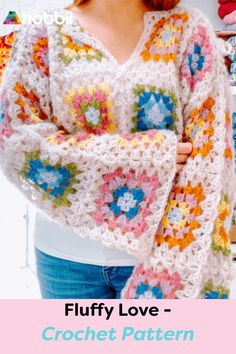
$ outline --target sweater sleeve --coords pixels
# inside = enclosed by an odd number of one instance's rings
[[[182,46],[180,65],[180,87],[184,127],[183,140],[193,143],[193,151],[184,168],[178,177],[169,197],[163,217],[157,231],[153,248],[150,257],[136,267],[123,292],[123,298],[214,298],[228,298],[230,285],[232,278],[232,264],[229,234],[234,203],[235,180],[234,169],[232,123],[231,125],[231,97],[224,60],[219,43],[208,20],[197,12],[191,20],[191,27],[186,32],[188,37]]]
[[[99,240],[107,246],[114,246],[134,254],[147,254],[150,250],[175,174],[176,146],[176,137],[174,133],[166,131],[150,131],[138,134],[122,134],[118,132],[101,134],[87,134],[80,130],[73,134],[69,134],[64,127],[58,124],[58,120],[54,115],[50,96],[54,94],[50,88],[50,67],[48,67],[48,40],[45,28],[41,29],[37,26],[23,26],[18,33],[9,65],[4,76],[1,91],[0,153],[1,167],[7,178],[33,203],[61,225],[68,226],[81,236]],[[41,33],[40,39],[35,35]]]

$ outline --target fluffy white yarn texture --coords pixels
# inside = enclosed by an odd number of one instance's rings
[[[36,206],[61,225],[69,227],[80,236],[98,240],[108,247],[115,247],[140,257],[140,264],[136,267],[122,294],[124,298],[226,298],[232,277],[232,264],[229,247],[229,231],[233,208],[235,184],[231,116],[231,102],[223,56],[219,44],[207,19],[196,10],[179,7],[167,12],[150,11],[144,15],[144,31],[131,56],[125,63],[120,64],[103,44],[84,30],[75,17],[72,24],[23,26],[17,35],[10,62],[6,71],[1,89],[0,156],[2,169],[7,178]],[[176,148],[178,140],[193,142],[193,152],[180,175],[176,175]]]

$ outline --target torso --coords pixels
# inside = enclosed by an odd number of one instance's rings
[[[188,20],[188,12],[181,7],[172,11],[162,13],[158,12],[149,12],[145,14],[144,19],[145,28],[136,47],[124,62],[120,63],[113,52],[108,42],[104,43],[83,31],[81,27],[77,21],[72,24],[65,24],[62,28],[56,25],[48,26],[46,33],[38,34],[47,36],[49,53],[48,57],[50,92],[53,113],[57,119],[58,125],[70,133],[78,133],[80,141],[72,142],[79,150],[86,146],[86,158],[83,162],[83,171],[91,171],[89,178],[95,182],[89,184],[73,207],[81,214],[85,211],[82,229],[86,228],[93,236],[96,232],[97,222],[89,216],[91,201],[99,196],[97,172],[93,173],[87,157],[94,156],[93,135],[103,135],[103,143],[107,138],[108,133],[118,133],[114,140],[113,146],[108,148],[106,144],[96,144],[96,155],[102,159],[104,146],[107,157],[110,150],[120,153],[122,149],[115,150],[117,146],[129,146],[134,147],[139,144],[140,132],[155,129],[169,129],[182,137],[183,129],[183,105],[189,94],[180,90],[180,63],[187,48],[188,42],[192,32],[188,30],[188,23],[194,27],[194,16]],[[186,63],[185,81],[193,79]],[[60,144],[62,140],[54,138],[51,144]],[[195,93],[205,96],[199,84],[199,91]],[[196,41],[203,42],[202,36],[198,35]],[[66,152],[61,160],[68,162]],[[126,47],[123,53],[127,56],[128,51]],[[70,210],[67,217],[70,221]],[[92,138],[87,137],[92,132]]]
[[[165,62],[161,60],[146,60],[144,51],[150,38],[153,38],[155,24],[167,15],[160,12],[147,12],[144,17],[144,29],[134,50],[127,56],[128,50],[124,50],[121,58],[117,59],[108,42],[105,44],[82,30],[77,21],[71,25],[65,25],[59,29],[57,25],[48,27],[50,75],[50,84],[54,113],[61,125],[69,132],[73,133],[78,130],[78,125],[75,121],[74,108],[68,97],[80,96],[81,100],[83,95],[88,93],[89,87],[96,91],[104,94],[105,106],[113,120],[113,128],[102,131],[107,132],[130,133],[154,128],[161,129],[165,128],[173,130],[178,134],[182,136],[182,118],[179,94],[179,81],[176,62],[170,59]],[[98,119],[99,112],[91,109],[87,113],[87,117],[94,122]],[[180,29],[185,15],[182,11],[177,21]],[[172,33],[167,29],[163,36],[172,36],[175,41],[175,33]],[[142,103],[142,98],[148,95],[150,96],[146,103]],[[87,128],[87,132],[98,133],[96,129],[92,131]],[[59,55],[55,57],[55,48]],[[119,63],[125,58],[125,63]],[[158,30],[161,35],[162,27]],[[91,47],[88,51],[86,45]],[[92,113],[96,115],[91,118]],[[78,94],[82,90],[83,94]]]

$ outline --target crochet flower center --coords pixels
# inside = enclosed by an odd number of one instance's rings
[[[160,94],[156,99],[157,101],[153,100],[153,99],[149,101],[149,104],[146,104],[144,107],[148,116],[148,117],[152,123],[156,125],[161,123],[163,119],[167,118],[168,120],[168,114],[173,111],[173,104],[170,103],[170,101],[169,97],[165,96],[161,97],[160,99]],[[158,106],[158,99],[160,103]],[[166,104],[165,105],[164,100],[166,100]],[[171,121],[172,123],[172,117],[171,119],[170,117]]]
[[[37,180],[37,184],[42,186],[44,184],[48,186],[49,187],[58,187],[62,181],[63,177],[64,176],[57,171],[56,170],[52,171],[48,171],[45,169],[39,169],[38,171],[38,175],[36,176]],[[67,181],[69,176],[71,176],[69,173],[69,175],[66,179],[65,177],[65,181]]]
[[[90,107],[86,113],[85,112],[86,121],[91,124],[93,125],[97,125],[98,124],[100,120],[99,119],[100,113],[98,109],[91,108]]]
[[[143,201],[144,197],[144,192],[140,189],[133,189],[129,190],[128,186],[123,186],[123,187],[116,189],[113,193],[113,201],[110,205],[110,210],[113,211],[114,215],[118,216],[122,214],[125,214],[127,218],[131,219],[135,217],[137,214],[140,207],[139,204]]]
[[[188,58],[188,62],[191,74],[192,74],[193,77],[197,72],[197,71],[201,71],[203,68],[205,60],[205,58],[202,54],[201,55],[202,51],[201,47],[197,44],[194,45],[194,50],[193,54],[190,54]]]
[[[174,225],[176,223],[180,222],[182,220],[183,216],[183,215],[179,209],[175,207],[168,213],[168,218],[170,222],[170,224]]]

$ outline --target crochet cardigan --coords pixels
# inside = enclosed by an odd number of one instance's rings
[[[122,293],[122,298],[228,298],[232,272],[229,232],[233,208],[234,172],[230,96],[223,56],[217,39],[207,19],[198,11],[181,7],[165,12],[151,11],[144,14],[144,31],[134,51],[124,64],[119,64],[101,42],[89,35],[73,17],[73,24],[23,26],[17,33],[9,65],[5,73],[1,89],[0,128],[0,153],[2,170],[9,180],[33,203],[55,221],[74,230],[78,235],[101,241],[106,246],[112,246],[138,256],[140,260]],[[178,140],[189,141],[193,144],[193,150],[181,174],[176,174],[176,146]]]

